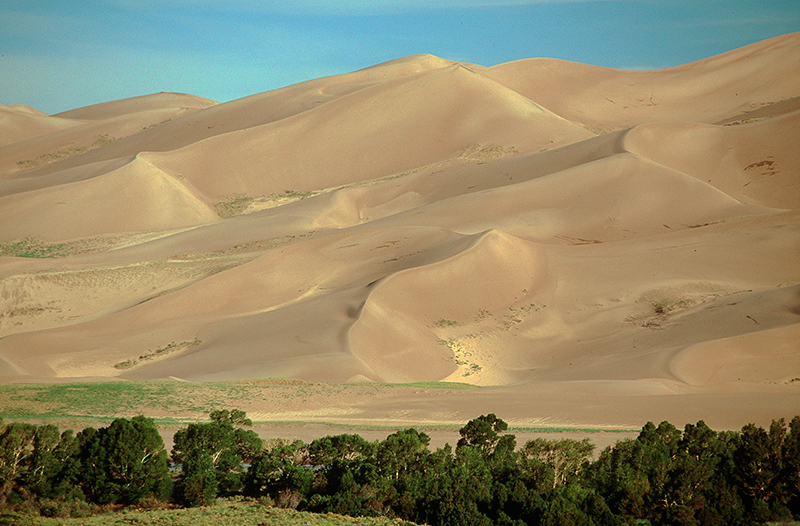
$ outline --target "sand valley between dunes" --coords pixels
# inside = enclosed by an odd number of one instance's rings
[[[307,394],[244,402],[242,408],[263,424],[288,421],[362,426],[455,425],[490,411],[517,427],[635,428],[650,420],[683,424],[703,419],[713,428],[734,428],[800,414],[800,34],[796,32],[665,71],[621,71],[549,59],[530,59],[488,67],[417,55],[220,104],[191,94],[159,93],[48,115],[24,105],[0,106],[0,383],[96,381],[236,382],[296,378]],[[441,382],[475,385],[472,389],[440,389]],[[337,386],[308,396],[309,385]]]

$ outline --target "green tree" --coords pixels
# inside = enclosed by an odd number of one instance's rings
[[[33,443],[33,449],[27,463],[27,469],[22,478],[24,486],[33,493],[41,495],[50,493],[50,482],[61,468],[62,461],[57,457],[57,450],[60,440],[60,436],[58,428],[52,424],[36,427]]]
[[[484,513],[489,507],[492,499],[491,492],[492,484],[491,473],[482,452],[478,448],[464,447],[458,455],[454,455],[452,449],[448,444],[431,454],[427,459],[429,471],[422,484],[422,489],[416,504],[416,514],[411,520],[420,524],[443,525],[453,526],[465,524],[476,525],[489,525],[493,521]]]
[[[309,445],[310,462],[316,466],[329,467],[336,465],[345,465],[370,458],[375,454],[376,444],[365,440],[358,434],[341,434],[340,435],[328,436],[316,439]]]
[[[278,508],[297,508],[310,496],[314,477],[309,461],[308,447],[302,441],[298,440],[290,444],[282,444],[263,452],[259,457],[254,460],[247,473],[245,484],[245,493],[254,497],[268,495]]]
[[[410,472],[416,471],[417,467],[423,464],[422,458],[429,454],[428,446],[431,438],[425,433],[420,433],[416,429],[410,428],[390,435],[384,440],[378,444],[375,457],[378,469],[381,474],[394,481],[405,479]]]
[[[214,410],[209,413],[209,417],[211,421],[223,425],[229,425],[235,428],[252,427],[252,421],[246,416],[246,412],[236,409],[230,410]]]
[[[734,454],[734,461],[736,468],[735,478],[744,502],[748,520],[755,522],[765,522],[771,520],[781,520],[790,518],[791,512],[787,506],[789,503],[785,489],[785,482],[787,478],[787,472],[784,467],[787,435],[785,420],[772,421],[769,431],[751,424],[744,426],[740,434]]]
[[[83,495],[78,486],[81,472],[80,443],[73,430],[69,429],[61,433],[58,444],[52,451],[54,461],[48,475],[47,486],[40,495],[49,498],[76,498],[83,501]]]
[[[5,504],[9,496],[18,486],[29,469],[31,459],[33,455],[37,429],[34,425],[26,423],[12,423],[3,426],[0,436],[0,504]]]
[[[182,469],[183,473],[182,482],[182,491],[185,502],[190,506],[206,506],[211,504],[217,496],[218,486],[213,460],[210,452],[199,448],[190,450],[184,458]]]
[[[547,466],[552,474],[552,487],[561,486],[573,479],[590,463],[594,447],[588,438],[580,441],[570,439],[554,440],[548,440],[541,438],[536,438],[527,442],[522,448],[520,452],[522,462],[530,467],[528,469],[536,469],[538,462]]]
[[[170,498],[172,488],[167,463],[167,456],[162,439],[152,419],[138,416],[129,420],[124,418],[115,419],[108,427],[97,430],[86,430],[80,437],[84,442],[81,449],[82,470],[81,479],[85,493],[94,501],[101,504],[110,503],[133,504],[146,497],[152,497],[163,500]]]
[[[383,511],[384,501],[388,499],[389,485],[379,474],[375,462],[376,443],[367,441],[357,434],[343,434],[316,439],[310,444],[308,450],[310,463],[313,467],[315,475],[313,496],[308,505],[313,511],[323,512],[327,511],[350,515],[376,515]]]
[[[573,485],[561,486],[552,492],[548,500],[549,504],[547,511],[542,522],[543,526],[593,526],[593,522],[585,512],[581,509],[584,500],[589,492]]]
[[[795,416],[789,424],[789,431],[783,443],[783,447],[782,456],[783,456],[782,467],[780,474],[780,486],[782,490],[783,500],[790,512],[796,520],[800,520],[800,416]]]
[[[410,520],[414,517],[417,503],[422,497],[426,477],[434,476],[430,461],[431,453],[429,449],[430,438],[427,434],[419,432],[415,429],[409,428],[390,435],[384,440],[378,444],[375,456],[375,460],[379,475],[385,478],[395,491],[390,492],[391,498],[388,504],[397,515]]]
[[[509,428],[506,422],[496,417],[497,416],[493,413],[479,417],[470,421],[463,427],[459,431],[461,437],[457,444],[457,450],[467,447],[478,448],[483,454],[487,456],[494,452],[500,440],[500,434]]]
[[[668,524],[691,526],[705,524],[722,519],[710,509],[700,513],[707,505],[709,494],[713,491],[712,486],[718,484],[718,466],[722,460],[725,444],[717,439],[716,433],[707,426],[702,420],[695,425],[687,424],[679,441],[677,450],[669,467],[669,475],[663,489],[663,506],[661,506],[662,521]]]
[[[666,490],[671,475],[670,470],[678,451],[681,432],[668,422],[663,422],[656,427],[652,422],[647,422],[635,440],[623,440],[603,451],[596,462],[588,469],[587,480],[588,485],[601,495],[615,515],[627,516],[632,519],[657,521],[664,513],[663,509],[667,501]]]
[[[220,494],[231,494],[241,491],[244,486],[245,474],[244,463],[251,463],[261,452],[263,445],[262,441],[254,431],[241,429],[241,426],[253,425],[244,412],[237,410],[229,411],[222,410],[210,412],[211,422],[203,423],[195,423],[177,431],[173,437],[174,444],[171,455],[174,463],[181,465],[181,480],[184,498],[189,505],[203,505]],[[191,482],[191,487],[187,486],[187,482]]]

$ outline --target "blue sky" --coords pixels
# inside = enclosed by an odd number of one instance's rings
[[[668,67],[697,60],[778,35],[800,31],[800,2],[783,0],[650,0],[326,0],[1,0],[0,5],[0,104],[24,103],[51,114],[95,103],[162,91],[190,93],[222,102],[318,77],[347,72],[411,54],[429,53],[448,59],[489,66],[522,58],[551,57],[615,68],[644,69]]]

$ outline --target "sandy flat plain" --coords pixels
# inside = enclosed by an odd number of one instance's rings
[[[99,380],[225,381],[286,377],[326,384],[375,384],[380,396],[345,388],[340,395],[245,407],[259,422],[296,421],[371,425],[458,424],[490,411],[518,427],[636,428],[649,420],[683,424],[703,419],[714,428],[734,428],[800,414],[800,35],[796,32],[665,71],[621,71],[550,59],[529,59],[487,68],[420,54],[347,74],[318,79],[221,104],[189,94],[159,93],[48,115],[22,104],[0,107],[0,383]],[[459,381],[480,389],[393,389],[382,384]]]

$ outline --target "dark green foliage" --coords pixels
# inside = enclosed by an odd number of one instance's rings
[[[34,443],[37,432],[36,426],[25,423],[11,423],[4,427],[0,436],[0,504],[5,504],[12,494],[30,473],[34,449]]]
[[[776,421],[766,430],[751,424],[737,432],[712,430],[701,421],[679,430],[667,422],[646,424],[636,439],[620,441],[592,460],[593,447],[589,441],[532,439],[517,451],[515,435],[506,434],[507,424],[492,414],[472,419],[463,428],[455,452],[449,445],[431,452],[429,436],[414,429],[399,430],[380,442],[370,442],[353,433],[324,437],[307,444],[297,440],[262,451],[262,442],[254,432],[240,428],[251,424],[243,411],[212,411],[210,423],[192,424],[176,433],[173,459],[182,466],[179,479],[179,501],[191,505],[212,505],[218,496],[240,493],[267,500],[276,506],[360,516],[383,516],[433,525],[568,525],[605,526],[650,525],[689,526],[740,526],[800,519],[800,417]],[[0,423],[0,509],[59,516],[88,514],[96,504],[134,504],[171,497],[164,446],[151,420],[140,417],[116,420],[108,428],[59,433],[57,427]]]
[[[114,420],[110,426],[96,431],[92,430],[82,435],[81,459],[83,490],[90,499],[101,504],[113,503],[133,504],[147,497],[163,500],[170,498],[172,488],[167,463],[167,454],[162,440],[152,420],[141,415],[129,420],[122,418]]]
[[[389,481],[380,476],[375,461],[376,444],[365,440],[361,436],[354,434],[342,434],[314,440],[308,447],[310,467],[314,472],[313,495],[308,501],[308,509],[313,511],[328,512],[350,515],[381,515],[391,492]]]
[[[359,434],[342,434],[341,435],[329,436],[314,440],[309,446],[310,461],[315,465],[329,467],[336,465],[344,466],[356,464],[360,461],[371,457],[374,453],[376,445],[363,439]]]
[[[218,482],[212,456],[209,451],[198,449],[193,449],[185,456],[182,468],[182,492],[185,503],[190,506],[207,506],[214,502],[218,491]]]
[[[468,447],[475,447],[481,449],[485,454],[489,454],[493,452],[500,438],[499,433],[506,431],[508,427],[507,423],[497,417],[492,413],[488,415],[484,415],[472,420],[459,430],[461,437],[457,444],[457,449]]]
[[[180,430],[174,436],[174,444],[172,452],[172,459],[174,463],[181,465],[181,486],[184,502],[191,506],[208,505],[219,495],[228,495],[241,492],[244,486],[245,476],[244,463],[251,463],[262,450],[262,441],[254,431],[241,429],[241,427],[253,425],[244,412],[237,410],[230,411],[222,410],[210,412],[211,422],[194,424]]]
[[[297,508],[305,497],[310,493],[314,478],[314,472],[309,464],[308,447],[301,441],[296,441],[291,444],[278,446],[266,451],[255,460],[248,471],[245,483],[245,494],[252,496],[269,496],[276,506],[283,508]]]
[[[381,474],[391,480],[405,480],[422,462],[422,458],[429,454],[428,446],[430,442],[430,438],[427,434],[419,432],[415,429],[406,429],[390,435],[376,447],[376,464]]]
[[[389,436],[376,447],[375,462],[379,475],[383,477],[391,487],[391,496],[387,501],[387,506],[396,514],[403,517],[413,516],[417,503],[423,492],[425,480],[431,477],[433,468],[428,447],[430,440],[429,436],[414,429],[405,429],[397,432]]]
[[[11,501],[20,501],[35,496],[49,499],[70,497],[82,499],[83,493],[75,487],[79,481],[80,467],[78,442],[72,431],[66,431],[60,435],[57,428],[51,425],[39,426],[23,423],[13,423],[4,427],[0,421],[0,482],[0,505]]]
[[[735,481],[744,503],[746,518],[752,522],[765,522],[769,520],[783,520],[792,518],[792,507],[796,508],[798,468],[798,434],[800,421],[796,416],[792,423],[792,427],[788,435],[784,419],[773,421],[768,431],[750,424],[744,427],[738,437],[733,458],[735,469]]]
[[[783,492],[786,507],[795,518],[800,517],[800,416],[795,416],[789,424],[789,431],[784,441],[783,448],[783,456],[784,460],[780,476],[781,488]]]
[[[231,411],[225,410],[217,410],[209,412],[209,416],[212,421],[221,425],[229,425],[236,428],[247,427],[252,427],[252,421],[247,417],[245,412],[237,409]]]
[[[651,422],[645,426],[637,439],[624,441],[606,449],[587,471],[587,484],[601,495],[614,514],[632,520],[646,520],[653,524],[682,525],[720,525],[755,524],[800,518],[792,506],[797,487],[789,480],[797,481],[798,451],[796,434],[787,433],[784,420],[772,422],[768,431],[751,424],[744,427],[740,433],[714,432],[701,421],[694,425],[688,423],[682,434],[666,422],[656,427]],[[796,418],[792,423],[800,432],[800,421]]]
[[[540,476],[552,479],[551,487],[561,486],[575,479],[590,462],[594,446],[587,438],[580,441],[566,439],[555,441],[538,438],[526,443],[520,451],[520,460],[528,469],[542,474]]]

